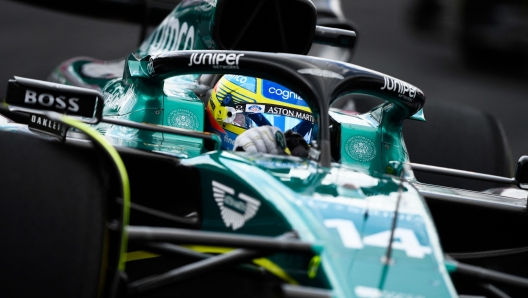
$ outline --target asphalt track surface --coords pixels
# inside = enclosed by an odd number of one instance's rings
[[[471,105],[495,116],[502,124],[509,140],[514,160],[524,154],[528,154],[528,125],[525,114],[528,110],[528,75],[510,69],[499,71],[477,71],[466,67],[461,61],[453,36],[457,27],[456,13],[448,10],[443,19],[443,30],[433,34],[415,34],[408,25],[410,1],[364,0],[351,1],[343,0],[345,15],[357,25],[360,36],[353,63],[385,73],[416,85],[426,93],[428,102],[442,101],[457,105]],[[66,59],[77,56],[87,56],[105,60],[121,59],[134,50],[138,43],[139,26],[114,21],[91,19],[36,8],[5,0],[0,0],[0,97],[5,94],[7,80],[15,75],[44,80],[53,68]],[[427,104],[424,112],[427,118]]]

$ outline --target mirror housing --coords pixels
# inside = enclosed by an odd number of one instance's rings
[[[314,38],[314,42],[321,44],[325,44],[331,46],[347,48],[354,48],[356,41],[356,33],[353,31],[321,26],[316,26],[315,34]]]
[[[524,189],[528,189],[528,156],[524,155],[525,156],[521,156],[517,163],[517,166],[515,174],[515,179],[519,188]]]
[[[103,96],[100,92],[90,89],[31,79],[20,77],[9,80],[5,99],[5,103],[10,110],[23,112],[25,113],[42,115],[49,111],[55,112],[68,115],[73,118],[91,124],[96,124],[101,122],[104,102]]]

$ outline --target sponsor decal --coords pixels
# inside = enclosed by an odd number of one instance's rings
[[[91,118],[95,116],[99,116],[103,107],[102,103],[103,99],[102,94],[94,90],[47,82],[17,77],[15,80],[9,80],[5,102],[10,105],[27,108],[33,110],[41,110],[54,111],[58,113]]]
[[[62,138],[66,135],[66,128],[68,127],[60,123],[52,120],[44,116],[31,114],[28,125],[29,128],[53,134]]]
[[[212,110],[216,110],[216,106],[212,98],[210,98],[210,101],[209,99],[211,106]]]
[[[176,109],[171,111],[168,117],[168,121],[169,125],[174,127],[192,130],[197,130],[199,126],[199,122],[198,118],[195,114],[188,110],[184,109]]]
[[[223,139],[224,143],[231,144],[229,145],[233,146],[235,142],[235,140],[231,138],[226,134],[225,134]]]
[[[257,200],[243,193],[239,193],[238,196],[235,196],[235,190],[232,188],[213,180],[212,182],[213,194],[215,200],[220,209],[222,218],[226,226],[236,230],[244,226],[247,221],[255,216],[259,208],[261,203]]]
[[[245,110],[246,112],[257,113],[263,113],[265,110],[265,105],[246,105],[246,109]]]
[[[234,145],[237,134],[235,134],[228,130],[223,130],[225,131],[221,132],[217,130],[212,130],[215,131],[222,139],[222,149],[227,150],[234,150]]]
[[[236,111],[240,111],[243,112],[244,110],[244,105],[236,105],[235,108]]]
[[[301,106],[308,107],[307,103],[305,102],[303,98],[296,93],[281,85],[271,81],[262,80],[262,95],[270,99],[276,100],[293,104]]]
[[[367,162],[372,160],[376,155],[376,149],[374,143],[369,139],[365,137],[361,136],[353,136],[346,141],[345,147],[346,153],[353,159],[360,162]]]
[[[160,25],[140,47],[140,51],[145,52],[150,55],[156,55],[166,51],[194,49],[195,35],[195,30],[193,26],[190,26],[185,22],[181,25],[179,19],[171,15],[166,18]]]
[[[197,65],[209,65],[216,69],[239,69],[239,61],[240,57],[244,56],[246,54],[238,54],[232,53],[228,54],[220,53],[193,53],[190,58],[188,66]]]
[[[256,92],[256,78],[252,77],[248,77],[239,75],[225,75],[224,78],[225,78],[229,81],[247,90],[254,93]]]
[[[25,93],[24,103],[30,105],[37,105],[44,108],[53,108],[54,110],[75,112],[79,111],[79,98],[74,97],[68,98],[65,96],[53,96],[52,94],[44,93],[39,94],[35,91],[27,89]]]
[[[395,91],[399,93],[399,97],[403,99],[408,101],[412,101],[415,97],[417,92],[417,88],[409,84],[397,79],[389,77],[384,77],[384,86],[379,90],[384,90]]]
[[[312,122],[313,124],[314,120],[314,118],[310,113],[303,111],[284,107],[267,105],[266,108],[266,113],[270,114],[279,115],[297,118],[302,120],[306,120]]]
[[[301,69],[297,71],[302,74],[308,74],[322,77],[339,79],[341,80],[345,78],[341,75],[331,71],[318,69]]]
[[[228,75],[225,77],[231,81],[236,82],[240,84],[244,84],[247,83],[248,79],[248,77],[237,75]]]
[[[269,94],[275,94],[282,98],[286,100],[292,98],[299,100],[302,100],[302,98],[295,93],[291,91],[287,90],[283,90],[278,88],[270,87],[268,90]]]

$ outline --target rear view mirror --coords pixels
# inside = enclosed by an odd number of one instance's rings
[[[51,119],[51,112],[67,115],[87,123],[95,124],[99,123],[102,117],[103,103],[103,96],[97,91],[89,89],[59,84],[19,77],[15,77],[15,79],[9,80],[6,97],[4,104],[11,112],[21,112],[29,115],[28,128],[33,131],[56,137],[64,141],[68,127],[61,122]]]
[[[515,179],[519,187],[520,188],[524,189],[528,189],[528,156],[524,155],[526,156],[523,156],[518,160],[517,167],[515,174]]]
[[[15,79],[9,80],[5,102],[9,105],[9,109],[29,113],[41,113],[44,111],[51,111],[68,115],[88,123],[96,124],[101,120],[103,107],[103,96],[97,91],[89,89],[19,77],[15,77]]]
[[[354,31],[320,26],[316,26],[315,34],[314,38],[314,42],[319,43],[337,47],[350,48],[350,49],[354,48],[356,40],[356,34]]]

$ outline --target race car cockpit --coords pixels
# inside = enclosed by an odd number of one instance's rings
[[[223,140],[222,149],[248,151],[247,144],[235,144],[237,137],[250,130],[261,131],[255,135],[257,140],[262,139],[269,142],[268,146],[263,146],[260,150],[255,146],[256,152],[268,153],[275,148],[276,141],[275,132],[280,131],[287,135],[287,142],[290,138],[303,139],[302,148],[307,148],[307,144],[311,142],[314,128],[314,118],[308,105],[301,96],[287,88],[275,82],[254,77],[226,74],[215,85],[207,104],[206,112],[209,120],[208,131],[219,134]],[[297,149],[294,151],[302,156],[307,154],[306,150]],[[270,128],[261,128],[266,126],[276,128],[273,133],[266,131]],[[246,141],[250,143],[255,141],[253,137]]]

